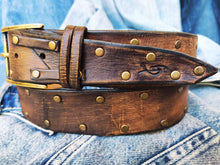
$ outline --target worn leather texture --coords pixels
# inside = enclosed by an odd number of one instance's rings
[[[125,31],[92,31],[86,33],[84,39],[81,44],[76,47],[75,51],[82,54],[80,60],[77,65],[81,64],[79,69],[83,72],[81,83],[82,86],[101,86],[105,87],[134,88],[145,88],[147,86],[165,86],[193,84],[200,81],[216,72],[216,68],[192,57],[196,57],[197,36],[184,33],[161,32]],[[10,66],[11,73],[9,79],[16,81],[23,81],[37,83],[56,83],[60,84],[64,87],[71,87],[73,72],[74,65],[73,60],[74,48],[71,44],[73,39],[74,32],[70,32],[67,28],[63,34],[63,31],[33,30],[22,30],[9,32]],[[206,69],[204,75],[198,76],[193,73],[193,69],[200,65]],[[176,70],[181,73],[181,77],[176,81],[171,78],[170,73]],[[151,52],[155,53],[156,57],[155,61],[150,62],[146,60],[146,55]],[[101,58],[95,55],[95,50],[100,47],[104,49],[104,54]],[[129,71],[131,76],[129,80],[123,80],[120,75],[125,71]],[[32,70],[40,70],[41,73],[39,78],[33,78],[31,74]],[[55,50],[51,51],[48,46],[49,41],[55,41],[57,45]],[[129,43],[132,38],[137,38],[139,41],[139,45],[132,45]],[[13,36],[16,36],[20,39],[17,45],[12,43]],[[181,43],[180,49],[175,48],[175,44],[178,39]],[[74,73],[79,79],[79,73]],[[70,35],[68,38],[66,35]]]
[[[34,123],[42,127],[58,132],[63,132],[93,134],[102,136],[107,135],[133,134],[167,128],[181,120],[187,108],[187,103],[188,85],[196,83],[216,73],[218,69],[196,58],[197,40],[197,36],[188,33],[166,32],[122,31],[87,31],[86,27],[69,26],[63,31],[59,30],[30,29],[24,30],[14,30],[8,32],[9,57],[9,74],[7,78],[12,82],[18,82],[40,84],[53,87],[53,90],[38,89],[34,89],[27,87],[17,87],[24,116]],[[97,90],[82,90],[82,86],[108,87],[107,89]],[[194,69],[199,66],[205,70],[200,74],[196,74]],[[100,57],[96,52],[97,48],[101,48],[103,52]],[[48,45],[51,41],[56,45],[52,50]],[[172,72],[179,72],[177,78],[173,78]],[[130,74],[127,78],[123,78],[124,71]],[[18,37],[18,43],[13,43],[13,37]],[[150,54],[154,54],[153,60],[146,57]],[[135,44],[130,43],[132,39],[138,40]],[[32,76],[35,71],[39,73],[37,76]],[[102,102],[96,99],[101,96]],[[58,96],[58,100],[53,98]]]

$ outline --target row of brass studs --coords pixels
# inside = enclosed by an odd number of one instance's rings
[[[205,70],[204,69],[202,66],[199,66],[195,67],[193,72],[194,72],[195,75],[199,76],[203,74]],[[173,80],[177,80],[181,77],[181,73],[180,72],[175,70],[176,71],[172,71],[170,75]],[[149,62],[155,61],[156,57],[155,53],[151,52],[146,55],[146,60]],[[129,80],[131,76],[130,72],[128,71],[123,71],[121,75],[121,78],[124,80]],[[99,57],[103,56],[104,54],[104,49],[102,48],[98,48],[95,50],[95,54]],[[130,43],[135,45],[136,44],[138,43],[138,40],[136,39],[132,39]],[[178,40],[178,42],[176,44],[179,49],[179,45],[181,45],[181,41]]]
[[[96,98],[96,102],[100,104],[103,103],[104,103],[105,99],[103,96],[97,96]],[[129,127],[129,126],[125,124],[123,124],[120,128],[122,132],[126,133],[127,131],[128,133]],[[144,100],[148,99],[149,95],[147,92],[144,92],[140,94],[140,98],[143,100]],[[85,124],[81,124],[80,123],[79,128],[82,132],[85,132],[87,130],[87,126]],[[62,101],[62,97],[57,95],[53,97],[53,100],[58,103]],[[159,123],[164,127],[167,127],[168,126],[168,122],[167,120],[163,120]],[[49,127],[50,125],[50,121],[48,120],[44,120],[44,123],[46,127]],[[25,91],[26,95],[30,96],[30,91],[27,89],[25,89]],[[180,93],[183,91],[183,87],[179,87],[178,90],[179,94]],[[26,112],[24,113],[25,117],[29,117],[28,112]],[[187,107],[188,106],[184,107],[185,112],[187,108]]]
[[[129,126],[125,124],[123,124],[120,129],[121,129],[121,131],[126,133],[129,129]],[[87,130],[87,126],[85,124],[81,124],[80,123],[79,128],[82,132],[85,132]]]
[[[203,67],[202,66],[198,66],[194,68],[193,72],[198,76],[202,75],[204,72],[205,71]],[[146,55],[146,60],[149,62],[155,61],[156,57],[156,55],[152,52],[151,52]],[[171,78],[174,80],[178,80],[179,79],[181,75],[179,71],[173,71],[171,74]],[[95,54],[99,57],[100,57],[104,55],[104,49],[102,48],[98,48],[95,50]],[[123,80],[126,80],[130,79],[131,74],[127,71],[124,71],[121,76]],[[56,49],[56,42],[52,41],[51,40],[48,44],[49,49],[54,50]],[[41,77],[40,76],[40,72],[38,70],[34,70],[32,73],[32,77],[37,78]],[[137,45],[139,44],[139,41],[135,38],[130,41],[130,44]],[[19,40],[20,39],[16,36],[13,36],[13,38],[12,40],[14,44],[18,44]],[[181,41],[179,40],[177,40],[175,44],[175,46],[177,49],[181,47]]]
[[[149,62],[155,61],[156,57],[156,55],[152,52],[148,53],[146,56],[146,60]],[[128,71],[124,71],[123,73],[122,71],[121,78],[124,80],[129,80],[131,76],[130,72]]]
[[[102,96],[97,96],[96,98],[96,102],[99,104],[101,104],[105,102],[105,98]],[[146,100],[148,98],[149,94],[146,92],[144,92],[140,94],[140,98],[143,100]],[[53,100],[58,103],[60,103],[62,100],[61,96],[56,95],[56,96],[53,97]],[[30,95],[29,90],[27,90],[26,94],[29,95]]]
[[[57,46],[56,42],[54,41],[50,41],[48,44],[48,46],[50,50],[55,50]],[[101,48],[97,48],[95,52],[97,56],[101,57],[102,56],[104,55],[104,50]],[[138,39],[134,38],[130,40],[130,44],[133,45],[139,45],[139,43]],[[13,36],[13,40],[12,38],[13,44],[18,44],[19,40],[18,36]],[[181,47],[181,41],[179,40],[178,39],[175,43],[175,48],[178,49]]]
[[[129,126],[125,124],[121,125],[121,128],[120,128],[122,132],[126,133],[127,131],[128,133],[129,127]],[[79,128],[82,132],[85,132],[87,130],[87,126],[85,124],[81,124],[80,123]]]
[[[98,96],[96,97],[96,101],[99,105],[100,104],[104,103],[105,99],[103,96]],[[143,100],[146,100],[148,98],[149,94],[145,92],[144,92],[140,94],[140,98]],[[121,131],[126,133],[129,129],[128,125],[124,124],[123,124],[120,129],[121,129]],[[82,132],[85,132],[87,130],[87,126],[85,124],[81,124],[80,123],[79,128]],[[56,96],[53,97],[53,100],[58,103],[62,101],[62,100],[61,96],[56,95]],[[45,126],[49,127],[50,125],[50,124],[49,120],[45,120],[44,122]]]
[[[125,133],[128,132],[129,128],[129,126],[125,124],[123,124],[123,126],[122,124],[120,128],[121,130],[121,131]],[[86,124],[81,124],[80,123],[79,128],[82,132],[84,132],[88,129],[87,128]],[[168,127],[168,121],[166,120],[161,120],[160,124],[162,125],[160,126],[167,127]],[[49,120],[44,120],[44,123],[46,127],[50,127],[50,125],[51,125]]]
[[[40,76],[40,71],[36,70],[33,70],[31,74],[33,78],[39,78]],[[82,77],[82,72],[80,70],[79,75],[80,80]]]
[[[25,94],[28,96],[30,96],[30,93],[29,89],[25,89]],[[27,119],[29,116],[28,112],[24,112],[24,115]]]
[[[133,45],[139,45],[139,40],[136,38],[134,38],[130,40],[130,44]],[[180,48],[182,44],[180,40],[177,40],[175,43],[175,48],[178,49]]]
[[[48,46],[50,50],[55,50],[57,46],[56,42],[54,41],[49,41]],[[12,40],[13,44],[18,44],[19,42],[19,40],[18,36],[13,36]]]
[[[121,131],[125,133],[128,132],[129,128],[129,126],[125,124],[123,124],[120,129],[121,129]],[[81,124],[80,123],[79,128],[82,132],[84,132],[88,129],[87,128],[86,124]],[[44,120],[44,123],[46,127],[50,127],[50,125],[51,125],[49,120]]]
[[[122,124],[120,128],[121,130],[121,131],[125,133],[128,132],[129,128],[129,126],[125,124],[123,124],[123,126]],[[85,132],[87,130],[87,126],[85,124],[81,124],[80,123],[79,128],[82,132]],[[161,120],[160,125],[161,123],[161,126],[165,127],[169,127],[167,126],[169,125],[167,120]],[[51,124],[50,123],[48,120],[44,120],[46,121],[44,122],[47,127]]]
[[[123,124],[123,126],[122,124],[120,128],[121,130],[121,131],[125,133],[128,132],[129,128],[129,126],[125,124]],[[87,130],[87,126],[85,124],[81,124],[80,123],[79,128],[82,132],[85,132]],[[160,126],[167,127],[168,127],[168,121],[166,120],[161,120],[160,124],[162,125]],[[44,123],[46,127],[49,127],[50,125],[50,121],[48,120],[44,120]]]

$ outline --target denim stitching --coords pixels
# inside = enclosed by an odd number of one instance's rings
[[[75,140],[71,142],[60,150],[47,161],[46,165],[53,164],[58,164],[56,163],[62,164],[69,156],[70,155],[74,152],[78,150],[90,140],[91,140],[92,136],[86,135],[81,135],[81,136],[75,139],[73,139]],[[71,151],[71,152],[66,155],[65,154],[65,159],[58,162],[57,156],[58,158],[62,153],[66,152],[64,151],[66,150],[72,146],[75,145],[76,145],[74,149],[74,150]],[[79,142],[81,138],[82,139],[84,140],[79,144],[77,144],[78,140]],[[85,139],[82,138],[87,138]]]
[[[210,140],[208,139],[215,137],[213,136],[217,136],[216,132],[214,130],[210,129],[208,130],[207,130],[190,139],[183,143],[185,145],[181,145],[173,149],[169,152],[168,152],[156,159],[154,160],[159,160],[159,162],[164,160],[165,162],[170,164],[174,164],[179,161],[184,160],[182,159],[188,155],[200,146],[205,144],[203,143]],[[177,150],[182,149],[184,154],[179,156],[179,159],[175,160],[176,159],[172,159],[176,157],[171,155],[175,154],[176,150],[179,151]],[[194,141],[194,140],[198,139],[200,140],[195,147],[196,141],[193,146],[192,141],[193,143]],[[213,135],[208,135],[208,137],[206,138],[204,137],[204,133],[212,134]],[[199,138],[200,135],[201,137],[201,134],[204,139],[201,140]],[[186,149],[188,147],[191,149]],[[214,131],[214,135],[213,133]]]
[[[189,136],[173,146],[166,150],[165,150],[159,154],[153,157],[146,161],[147,162],[142,163],[142,165],[145,165],[151,163],[157,159],[158,159],[166,154],[166,153],[171,151],[183,144],[196,136],[206,131],[212,129],[208,126],[204,128],[199,131],[198,131],[195,133]]]
[[[76,135],[76,137],[71,134],[65,133],[60,133],[58,134],[63,134],[63,137],[57,141],[56,141],[55,145],[56,144],[53,148],[53,150],[50,150],[50,149],[45,152],[41,152],[40,154],[36,155],[36,157],[32,159],[27,163],[25,164],[29,165],[36,164],[37,161],[39,165],[39,162],[42,161],[42,162],[41,164],[45,164],[48,160],[48,159],[52,159],[50,158],[54,156],[52,155],[56,155],[61,149],[59,148],[64,148],[63,145],[65,144],[69,144],[68,140],[69,141],[71,139],[76,140],[74,139],[80,138],[78,137],[83,135]],[[46,155],[51,155],[53,156],[49,156],[44,160],[43,161],[42,160],[42,156],[43,157]],[[56,135],[58,135],[57,133]]]
[[[63,152],[67,147],[68,149],[68,145],[69,146],[76,141],[82,137],[84,135],[81,135],[75,139],[71,142],[62,148],[56,153],[52,156],[51,157],[46,163],[45,165],[47,165],[51,164],[51,163],[55,158],[56,160],[56,156],[57,158],[61,152]]]
[[[200,144],[194,148],[192,148],[194,149],[184,155],[179,159],[173,162],[174,164],[178,162],[182,159],[186,157],[193,152],[198,148],[203,145],[205,144],[203,143]],[[211,141],[211,139],[213,139],[219,135],[216,134],[212,136],[203,141],[204,142]],[[210,145],[209,147],[211,147]],[[213,145],[212,144],[212,146],[213,146]]]
[[[81,148],[86,145],[88,144],[86,143],[88,143],[96,138],[96,136],[91,136],[93,137],[87,138],[89,139],[82,143],[81,144],[74,152],[70,152],[72,153],[68,155],[68,157],[66,157],[65,161],[63,161],[64,164],[67,159],[69,157],[73,155],[78,153],[80,151],[80,147]]]

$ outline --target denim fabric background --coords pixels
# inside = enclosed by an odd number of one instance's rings
[[[0,164],[220,164],[220,92],[219,88],[208,86],[190,86],[188,109],[186,114],[182,121],[170,128],[165,130],[137,135],[108,137],[101,137],[85,135],[57,133],[52,136],[52,131],[43,129],[29,122],[23,117],[16,88],[4,82],[5,82],[4,58],[0,58],[0,124]],[[149,0],[145,1],[141,0],[58,0],[35,0],[31,1],[27,0],[0,0],[0,14],[1,18],[0,25],[3,27],[18,24],[37,23],[41,23],[45,24],[45,28],[64,28],[68,24],[87,26],[89,30],[96,29],[115,29],[181,31],[189,32],[199,34],[198,49],[198,58],[210,63],[220,68],[220,21],[220,2],[216,0]],[[212,81],[220,80],[219,74],[208,79]],[[0,46],[0,52],[3,52],[2,43],[1,39]]]

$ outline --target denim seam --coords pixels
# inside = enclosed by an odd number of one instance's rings
[[[48,165],[54,162],[55,160],[56,162],[56,158],[60,156],[60,154],[73,145],[77,143],[75,142],[77,142],[84,137],[86,136],[84,135],[80,135],[78,138],[74,139],[75,140],[71,142],[61,149],[48,160],[45,165]],[[77,145],[79,146],[75,148],[72,152],[68,154],[64,160],[62,160],[62,163],[65,162],[65,161],[69,155],[70,155],[75,151],[76,151],[88,142],[92,137],[91,135],[90,137],[89,137],[79,145]],[[58,163],[61,164],[61,162]]]
[[[52,163],[54,161],[52,160],[56,160],[57,157],[70,146],[75,143],[84,136],[82,135],[81,135],[75,139],[71,142],[61,149],[49,159],[45,165],[48,165]]]
[[[73,152],[72,151],[70,155],[72,155],[76,154],[80,151],[80,147],[81,148],[86,145],[88,145],[86,144],[95,139],[95,136],[90,136],[92,137],[88,138],[88,140],[87,140],[83,143]],[[67,158],[63,161],[64,163],[67,159]]]
[[[13,111],[9,112],[2,112],[1,115],[5,115],[5,114],[9,116],[11,114],[18,115],[19,117],[23,117],[22,113],[20,112]]]
[[[56,159],[57,156],[63,151],[67,148],[69,147],[67,146],[69,146],[76,141],[82,137],[82,135],[81,135],[75,139],[73,139],[75,140],[71,142],[62,148],[56,153],[52,156],[51,157],[46,163],[45,165],[51,164],[50,163],[54,160],[52,159]]]
[[[12,116],[15,117],[20,120],[27,124],[32,126],[40,130],[49,134],[50,136],[54,134],[54,131],[45,129],[41,127],[40,127],[37,125],[36,125],[28,120],[24,118],[17,114],[5,112],[6,113],[1,113],[4,115]]]
[[[60,151],[60,148],[64,148],[62,146],[68,141],[66,140],[71,138],[73,137],[69,134],[65,133],[63,137],[61,139],[60,138],[58,142],[56,142],[56,144],[52,151],[52,152],[51,154],[51,150],[48,150],[45,152],[40,153],[42,154],[36,155],[37,156],[26,164],[31,165],[35,163],[33,162],[38,162],[43,159],[41,158],[45,155],[53,155],[53,154],[56,150]],[[48,159],[51,159],[52,156],[48,156]],[[78,138],[80,137],[76,137],[74,140]],[[45,163],[46,162],[42,163],[45,164]],[[45,161],[47,162],[46,159]]]
[[[205,139],[201,143],[194,147],[190,150],[186,152],[184,152],[186,153],[179,158],[179,159],[171,161],[171,162],[168,163],[173,164],[174,164],[182,160],[184,160],[182,159],[188,156],[186,155],[188,155],[197,149],[199,146],[204,145],[204,142],[211,140],[210,139],[215,137],[216,135],[217,137],[217,133],[212,129],[208,129],[210,130],[207,130],[198,134],[198,135],[193,137],[190,139],[189,139],[182,144],[188,145],[186,144],[189,142],[194,140],[192,139],[194,139],[200,135],[208,131],[213,131],[216,133],[210,136]],[[175,150],[180,148],[182,146],[177,146],[177,147],[173,149],[167,153],[166,153],[158,158],[154,159],[156,160],[161,159],[162,157],[162,159],[166,157],[167,156],[169,157],[168,153],[169,154],[173,155],[172,154],[172,152],[176,151]]]
[[[213,138],[209,140],[209,144],[204,144],[206,145],[201,147],[203,148],[199,148],[199,152],[200,150],[199,154],[201,155],[206,152],[210,150],[211,148],[216,146],[216,144],[215,140],[219,141],[218,142],[217,144],[218,146],[218,150],[217,152],[219,153],[219,146],[220,140],[220,136],[216,135],[217,136],[211,137]],[[183,159],[178,162],[178,163],[183,164],[185,160],[192,160],[192,156],[193,152],[192,150],[192,154],[188,154],[186,157],[186,159]],[[212,155],[215,156],[219,157],[219,154],[217,155]],[[212,143],[213,142],[215,143]]]
[[[147,162],[142,163],[142,165],[148,164],[157,159],[163,156],[169,151],[171,151],[176,148],[188,141],[194,137],[202,133],[203,132],[204,132],[211,129],[209,126],[206,127],[200,130],[195,133],[184,139],[178,143],[167,149],[163,151],[159,154],[153,157],[146,161]]]
[[[193,149],[183,156],[182,157],[182,158],[177,160],[173,162],[174,164],[178,162],[182,159],[186,157],[191,153],[193,152],[202,145],[204,145],[204,143],[202,143],[197,146],[193,148]],[[216,135],[211,136],[202,142],[212,141],[210,140],[218,136],[218,134],[214,134]],[[212,146],[213,146],[213,145],[212,144]],[[199,153],[198,152],[198,154],[199,154]]]

